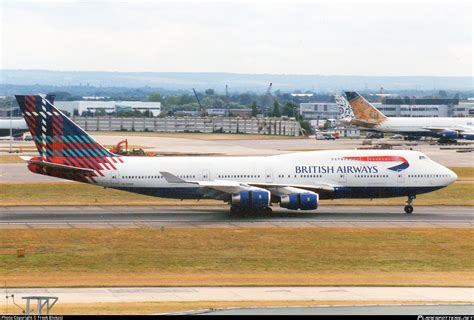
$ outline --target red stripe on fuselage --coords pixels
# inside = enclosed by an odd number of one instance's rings
[[[360,161],[364,161],[381,162],[396,162],[401,161],[405,163],[408,162],[404,157],[398,156],[362,156],[358,157],[344,157],[344,159]]]

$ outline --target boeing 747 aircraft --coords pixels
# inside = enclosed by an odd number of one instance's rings
[[[376,131],[385,132],[391,132],[409,136],[424,136],[437,137],[443,140],[451,141],[460,138],[474,140],[474,118],[436,117],[387,117],[381,112],[356,92],[346,92],[346,96],[352,109],[354,114],[354,118],[350,120],[350,123]]]
[[[38,157],[26,158],[29,170],[35,173],[153,196],[182,199],[220,199],[230,204],[232,213],[256,212],[271,213],[271,205],[277,203],[282,207],[293,210],[312,210],[318,207],[320,199],[359,198],[408,197],[405,213],[413,213],[412,203],[416,195],[440,189],[454,182],[458,178],[454,172],[430,159],[421,152],[393,150],[353,150],[319,151],[260,157],[130,157],[113,154],[100,144],[40,95],[17,95],[16,97],[39,153]]]

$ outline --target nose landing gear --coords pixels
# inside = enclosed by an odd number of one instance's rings
[[[412,195],[414,196],[408,196],[407,204],[404,208],[405,213],[408,214],[412,214],[412,213],[414,209],[412,205],[413,202],[416,197],[417,196]]]

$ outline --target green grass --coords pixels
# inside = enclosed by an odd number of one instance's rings
[[[25,167],[26,165],[26,164],[24,160],[22,160],[18,154],[9,154],[5,155],[0,155],[0,163],[21,163],[21,162],[25,163]]]
[[[238,281],[239,275],[251,275],[250,284],[259,284],[263,278],[269,283],[279,283],[281,277],[296,275],[344,274],[349,275],[367,274],[386,275],[402,273],[409,278],[417,274],[436,273],[470,274],[470,280],[464,276],[466,282],[471,281],[474,270],[474,260],[472,254],[474,250],[473,229],[423,229],[325,228],[276,228],[202,229],[198,228],[158,229],[143,228],[139,229],[65,229],[3,230],[0,234],[0,278],[7,279],[19,285],[25,285],[32,275],[43,275],[34,281],[42,283],[53,283],[59,280],[70,283],[92,276],[92,280],[83,280],[82,284],[106,285],[111,278],[116,286],[124,282],[134,286],[133,277],[146,276],[149,285],[168,283],[167,275],[181,285],[187,285],[186,278],[194,279],[208,275],[209,279],[200,284],[214,284],[219,275],[235,275],[229,279],[220,281],[226,283]],[[26,258],[16,258],[16,248],[26,248]],[[300,277],[294,277],[293,282],[306,281]]]
[[[462,180],[463,179],[474,179],[474,167],[451,167],[450,169],[454,171],[458,176],[458,179]]]

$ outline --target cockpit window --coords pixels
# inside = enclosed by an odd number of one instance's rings
[[[427,159],[427,157],[422,155],[420,156],[419,157],[420,160],[425,159]]]

